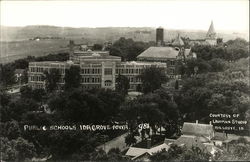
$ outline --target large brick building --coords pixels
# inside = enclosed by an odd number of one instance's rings
[[[162,68],[165,73],[167,64],[158,62],[144,62],[140,61],[136,62],[135,61],[129,62],[122,62],[120,57],[114,56],[109,55],[109,52],[105,51],[94,51],[89,50],[85,51],[76,51],[70,54],[70,60],[63,62],[52,61],[34,62],[29,62],[29,74],[28,72],[29,79],[28,84],[33,88],[45,88],[44,73],[46,71],[50,72],[50,69],[58,69],[61,77],[58,84],[58,88],[62,88],[65,83],[64,76],[65,78],[65,70],[70,68],[72,66],[80,66],[81,84],[81,89],[104,88],[115,89],[116,85],[116,80],[119,74],[126,76],[129,80],[130,86],[129,90],[135,90],[142,84],[141,80],[139,76],[143,71],[145,69],[153,66],[157,67]]]

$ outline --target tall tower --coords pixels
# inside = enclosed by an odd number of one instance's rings
[[[164,29],[161,27],[160,27],[156,29],[156,42],[157,46],[163,46],[164,44]]]
[[[206,41],[211,45],[216,45],[217,43],[216,38],[217,40],[217,36],[214,28],[213,22],[212,20],[208,31],[206,35]]]
[[[69,60],[72,60],[74,53],[74,42],[75,41],[71,40],[69,42]]]
[[[173,46],[178,47],[179,47],[179,48],[184,46],[184,43],[180,36],[179,32],[177,36],[175,39],[172,44]]]

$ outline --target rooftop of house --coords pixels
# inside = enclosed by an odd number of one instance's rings
[[[173,47],[150,47],[147,49],[138,56],[136,57],[139,58],[176,58],[178,56],[179,52],[179,50]]]
[[[163,143],[161,144],[156,146],[149,149],[144,148],[132,147],[129,148],[126,154],[126,156],[130,156],[135,158],[141,156],[143,154],[147,153],[151,155],[154,153],[158,152],[164,149],[168,150],[169,148],[169,146],[167,144]]]
[[[182,130],[182,134],[187,135],[198,135],[211,136],[213,133],[214,132],[213,125],[207,124],[192,123],[184,122]]]
[[[191,147],[193,146],[198,147],[203,149],[205,148],[205,144],[204,146],[201,141],[196,136],[190,135],[183,135],[177,139],[174,143],[174,144],[179,145],[185,145],[187,147]]]
[[[25,69],[15,69],[15,74],[23,74],[25,71]]]

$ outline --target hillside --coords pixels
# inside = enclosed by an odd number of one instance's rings
[[[43,37],[49,36],[50,37],[58,37],[74,39],[84,39],[92,41],[114,41],[121,37],[131,38],[137,41],[155,41],[155,28],[145,27],[110,27],[88,28],[73,28],[67,27],[45,26],[37,26],[15,27],[7,27],[1,26],[1,41],[12,41],[27,40],[38,36]],[[165,29],[165,40],[168,41],[176,37],[177,33],[179,33],[183,36],[188,37],[192,39],[201,39],[205,37],[206,31],[198,30],[179,30]],[[241,37],[248,40],[248,36],[240,33],[230,32],[232,33],[226,32],[218,32],[218,37],[223,37],[225,41],[236,38],[237,37]]]
[[[135,41],[145,41],[143,42],[155,41],[155,28],[145,27],[113,27],[91,28],[73,28],[67,27],[45,26],[37,26],[15,27],[7,27],[1,26],[1,44],[0,63],[5,63],[31,55],[32,56],[39,56],[46,55],[50,53],[55,53],[68,50],[67,47],[68,41],[71,39],[78,43],[86,44],[101,43],[108,41],[113,42],[119,39],[120,37],[131,38]],[[178,33],[184,37],[188,37],[192,39],[201,39],[205,37],[207,31],[187,30],[164,30],[164,37],[165,41],[170,41],[175,38]],[[230,39],[234,39],[240,37],[247,39],[247,36],[237,33],[226,34],[222,33],[218,33],[218,37],[222,37],[226,41]],[[39,41],[31,40],[37,37],[48,38]],[[51,38],[58,38],[56,39],[49,39]]]

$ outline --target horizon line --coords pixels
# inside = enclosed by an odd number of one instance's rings
[[[16,28],[14,27],[20,28],[24,27],[37,26],[47,26],[51,27],[66,28],[77,28],[75,29],[84,28],[150,28],[154,29],[158,28],[158,27],[162,27],[166,30],[181,30],[198,31],[208,31],[208,29],[200,29],[180,28],[168,28],[165,26],[159,26],[157,27],[153,26],[82,26],[78,27],[72,26],[67,26],[53,25],[37,24],[33,25],[28,25],[20,26],[4,25],[0,25],[1,29],[3,27],[10,27]],[[245,34],[249,33],[249,30],[245,31],[243,30],[231,29],[221,30],[215,29],[216,32],[236,32]]]

